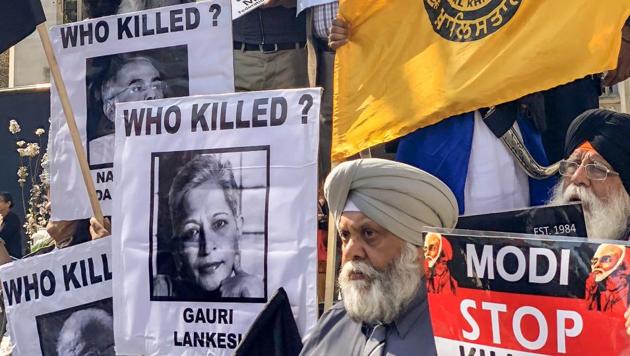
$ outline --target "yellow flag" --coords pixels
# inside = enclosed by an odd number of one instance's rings
[[[591,74],[614,69],[621,44],[621,27],[630,14],[630,0],[340,0],[340,15],[350,23],[350,42],[337,51],[335,71],[332,158],[337,161],[371,146],[391,140],[454,115],[514,100],[531,93],[548,89]]]

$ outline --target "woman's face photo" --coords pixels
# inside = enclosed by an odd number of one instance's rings
[[[238,244],[237,240],[240,232],[241,224],[240,219],[234,216],[227,201],[223,190],[216,182],[208,181],[190,190],[184,195],[182,204],[183,218],[178,227],[177,242],[177,253],[182,265],[182,277],[208,291],[216,290],[221,285],[222,281],[231,275],[234,267]]]

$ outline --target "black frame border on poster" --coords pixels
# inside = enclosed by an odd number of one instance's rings
[[[154,302],[168,302],[199,303],[211,302],[212,303],[266,303],[268,300],[268,290],[267,286],[268,276],[268,230],[270,182],[270,145],[262,145],[258,146],[246,146],[225,148],[199,149],[175,151],[151,152],[151,176],[150,189],[151,193],[150,206],[149,233],[149,256],[148,260],[149,268],[149,301]],[[264,297],[258,298],[234,297],[236,298],[227,297],[217,301],[205,301],[201,300],[197,301],[183,300],[177,297],[167,296],[154,296],[153,293],[153,267],[154,241],[153,223],[156,218],[153,213],[155,200],[153,192],[155,191],[154,168],[154,160],[160,155],[166,153],[177,153],[192,152],[199,155],[208,154],[245,152],[253,152],[256,151],[266,151],[266,173],[264,231],[264,249],[263,256],[264,260],[263,265],[264,274],[263,278],[264,290]]]

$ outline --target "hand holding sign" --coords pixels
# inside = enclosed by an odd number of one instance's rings
[[[335,50],[344,45],[348,42],[349,34],[349,25],[346,21],[341,18],[336,18],[338,19],[334,19],[331,28],[331,32],[329,36],[329,40],[328,45],[331,49]]]
[[[621,50],[620,48],[617,64],[617,68],[606,73],[603,79],[603,84],[607,86],[612,86],[630,77],[630,26],[627,25],[622,28],[622,39]]]
[[[90,234],[93,240],[105,237],[110,236],[111,226],[110,220],[108,218],[104,218],[104,222],[102,225],[96,218],[92,217],[90,220]]]

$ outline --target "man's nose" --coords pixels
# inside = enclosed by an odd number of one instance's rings
[[[359,241],[351,237],[347,241],[342,248],[342,258],[344,262],[355,260],[362,260],[366,258],[366,253],[363,244]]]
[[[587,175],[587,170],[585,166],[580,165],[576,169],[576,170],[570,178],[570,182],[577,186],[581,185],[586,186],[590,186],[591,182]]]
[[[144,100],[153,100],[158,98],[158,89],[152,86],[150,86],[145,90],[144,95]]]

